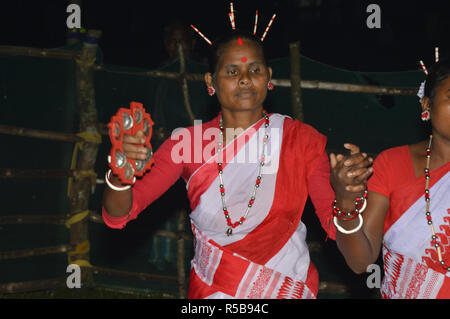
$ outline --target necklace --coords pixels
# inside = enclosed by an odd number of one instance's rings
[[[220,117],[220,122],[219,126],[220,130],[220,136],[218,144],[218,163],[217,165],[220,182],[219,188],[222,202],[222,207],[223,211],[228,227],[226,231],[227,237],[232,235],[233,228],[243,224],[246,219],[255,200],[256,192],[260,185],[262,177],[261,172],[263,166],[265,161],[265,150],[267,142],[269,137],[267,133],[267,129],[270,123],[270,121],[267,112],[263,109],[265,122],[264,125],[264,132],[262,152],[260,159],[258,171],[258,175],[256,180],[248,202],[248,204],[243,216],[240,217],[239,221],[233,222],[232,221],[225,202],[225,189],[223,179],[223,165],[221,156],[223,148],[223,123],[222,114]]]
[[[431,149],[432,135],[430,135],[429,145],[426,150],[426,168],[424,169],[425,173],[425,189],[424,196],[426,203],[426,216],[427,222],[431,229],[432,239],[431,243],[436,249],[438,256],[439,263],[446,271],[450,271],[450,266],[447,266],[445,262],[442,257],[442,253],[440,245],[437,239],[432,220],[430,209],[430,203],[431,201],[429,188],[430,174],[430,169]]]

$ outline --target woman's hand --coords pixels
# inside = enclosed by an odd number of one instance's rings
[[[145,141],[145,137],[144,133],[140,129],[134,136],[126,134],[124,134],[122,147],[123,147],[124,154],[127,158],[135,160],[146,160],[147,156],[148,149],[144,145]],[[111,171],[110,180],[114,185],[119,186],[123,186],[119,178]]]
[[[103,196],[103,205],[108,213],[112,216],[116,217],[120,217],[128,214],[132,206],[132,194],[131,189],[123,191],[116,191],[106,186]],[[128,158],[136,160],[146,160],[148,150],[145,146],[144,148],[145,138],[143,131],[138,131],[134,136],[125,134],[123,138],[123,146],[124,155]],[[118,187],[128,186],[122,184],[118,176],[112,173],[107,177],[112,184]]]
[[[125,134],[123,138],[123,149],[126,157],[131,159],[138,160],[146,160],[147,156],[148,149],[144,145],[145,141],[145,137],[144,132],[140,130],[134,136]]]
[[[364,153],[360,153],[359,146],[348,143],[343,146],[350,151],[350,155],[346,156],[340,154],[336,155],[333,153],[330,154],[330,161],[331,169],[330,182],[335,192],[337,201],[347,204],[352,203],[356,197],[360,196],[365,189],[367,180],[373,171],[373,167],[368,167],[374,161]]]

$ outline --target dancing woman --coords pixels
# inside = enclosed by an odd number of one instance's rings
[[[195,241],[195,250],[190,277],[189,298],[315,298],[318,291],[318,272],[311,262],[306,241],[306,228],[301,219],[307,197],[310,196],[322,226],[326,229],[334,194],[329,181],[330,171],[328,157],[325,151],[326,137],[309,125],[280,114],[269,114],[262,108],[268,89],[272,88],[271,79],[272,69],[267,66],[261,41],[253,36],[237,32],[214,43],[209,72],[205,74],[205,80],[209,93],[217,95],[221,110],[214,120],[177,131],[161,145],[154,155],[155,164],[150,172],[132,186],[121,191],[120,181],[112,174],[109,181],[116,190],[106,187],[104,194],[103,219],[112,228],[121,228],[159,197],[181,177],[185,180],[191,208],[190,218]],[[356,151],[348,160],[357,173],[354,177],[340,179],[343,187],[359,188],[370,172],[366,167],[370,160]],[[124,148],[129,158],[144,159],[146,155],[142,143],[142,133],[124,138]],[[333,239],[335,235],[332,230],[328,235]]]
[[[432,133],[428,139],[415,144],[396,147],[384,151],[375,159],[373,167],[373,175],[368,181],[368,191],[367,207],[364,213],[364,223],[359,231],[348,234],[344,233],[355,228],[359,221],[337,221],[343,232],[337,232],[336,238],[338,246],[352,270],[358,273],[365,272],[368,265],[375,262],[382,248],[385,275],[381,288],[382,298],[450,298],[450,68],[448,62],[441,61],[435,64],[426,78],[424,96],[421,100],[422,108],[422,119],[431,122]],[[332,169],[331,180],[335,189],[342,189],[340,182],[342,162],[332,157],[331,162]],[[352,195],[336,191],[337,204],[344,211],[352,208]]]

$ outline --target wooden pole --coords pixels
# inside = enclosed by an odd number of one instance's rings
[[[324,281],[320,281],[319,284],[319,291],[322,293],[327,293],[340,294],[347,293],[349,290],[347,286],[343,284],[334,282]]]
[[[13,293],[35,291],[39,291],[48,289],[61,288],[66,287],[66,283],[67,277],[61,277],[59,278],[50,279],[44,280],[40,280],[21,282],[15,282],[0,284],[0,293]]]
[[[300,42],[294,42],[289,45],[290,49],[290,69],[291,91],[291,99],[293,114],[293,116],[301,121],[305,120],[304,119],[303,109],[301,97],[301,86],[300,63]]]
[[[181,236],[177,241],[177,265],[179,294],[179,298],[183,299],[186,298],[186,285],[185,262],[185,257],[186,259],[184,240]],[[184,100],[185,107],[191,121],[192,125],[194,125],[195,116],[192,111],[190,104],[188,88],[187,84],[187,80],[184,76],[186,69],[185,60],[181,43],[178,43],[177,45],[180,62],[180,66],[181,82]],[[178,219],[177,228],[179,234],[184,233],[186,217],[186,212],[183,208],[178,214]]]
[[[179,298],[183,299],[186,298],[186,283],[185,264],[185,260],[186,256],[185,251],[185,241],[181,236],[177,241],[177,274],[178,272],[177,278],[179,290]],[[178,218],[177,229],[179,234],[184,233],[185,228],[186,214],[187,212],[183,209],[178,212]]]
[[[75,51],[64,50],[60,49],[46,49],[25,47],[15,46],[10,46],[0,45],[0,55],[17,56],[24,56],[45,58],[73,60],[73,59],[77,58],[79,53]]]
[[[0,260],[16,259],[30,257],[46,255],[51,254],[66,253],[75,248],[75,247],[68,245],[61,245],[57,246],[47,247],[36,248],[25,250],[8,251],[4,252],[0,252]]]
[[[101,31],[97,30],[89,30],[81,51],[80,59],[77,62],[76,69],[77,99],[80,117],[80,132],[99,135],[97,121],[97,114],[95,102],[94,79],[94,71],[92,67],[96,59],[98,39],[101,37]],[[78,178],[74,179],[69,198],[69,203],[70,211],[68,219],[79,213],[88,210],[89,198],[91,193],[92,183],[92,177],[85,175]],[[82,150],[80,152],[76,169],[86,171],[93,171],[98,152],[98,144],[94,143],[84,143]],[[78,245],[89,240],[88,231],[88,218],[85,218],[80,221],[70,225],[70,245]],[[91,286],[93,278],[92,269],[88,267],[82,267],[81,276],[81,280],[82,286]],[[89,262],[89,252],[83,253],[71,256],[72,260],[83,260]]]
[[[180,63],[180,71],[181,83],[184,101],[184,104],[188,115],[192,125],[194,125],[195,116],[194,115],[191,108],[189,97],[189,93],[188,89],[187,80],[184,75],[185,75],[186,71],[185,60],[183,52],[183,48],[180,42],[178,42],[177,45]]]
[[[0,168],[0,178],[34,178],[47,179],[60,178],[75,177],[76,173],[75,170],[67,169],[20,169]]]
[[[175,276],[171,276],[151,274],[145,273],[131,272],[102,267],[97,266],[93,266],[92,269],[95,274],[99,274],[111,276],[116,276],[147,281],[177,282],[177,278]]]
[[[19,136],[34,138],[50,140],[66,142],[80,142],[84,139],[74,134],[68,133],[64,133],[48,131],[32,129],[5,125],[0,125],[0,134],[4,134],[8,135]]]
[[[414,87],[395,87],[381,86],[367,85],[353,84],[343,83],[329,82],[310,80],[301,80],[300,88],[307,89],[311,89],[324,90],[344,92],[351,93],[361,93],[383,95],[395,95],[416,96],[418,88]],[[291,81],[288,79],[272,79],[273,85],[281,87],[291,87]]]
[[[300,87],[303,89],[309,89],[326,90],[353,93],[362,93],[384,95],[396,95],[415,96],[417,93],[418,87],[399,87],[381,86],[367,85],[343,83],[331,82],[312,80],[300,80]],[[97,71],[101,71],[125,75],[144,76],[159,78],[180,79],[180,73],[158,71],[134,72],[119,71],[108,69],[103,66],[95,65],[94,68]],[[273,78],[272,82],[275,86],[284,87],[292,87],[291,79],[279,79]],[[195,74],[185,73],[184,76],[188,81],[204,81],[204,77],[203,74]]]
[[[11,224],[35,224],[60,225],[64,224],[66,220],[66,216],[60,216],[56,215],[18,215],[0,216],[0,225]]]
[[[124,71],[112,70],[104,66],[96,65],[94,67],[95,71],[100,71],[118,74],[125,75],[140,76],[158,78],[163,78],[177,80],[181,79],[181,74],[176,72],[170,72],[157,70],[138,72],[128,71]],[[183,77],[190,81],[204,81],[204,74],[184,73]]]

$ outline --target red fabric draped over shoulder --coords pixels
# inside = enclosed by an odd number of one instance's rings
[[[273,204],[267,217],[250,233],[241,240],[225,246],[224,249],[232,251],[259,264],[263,265],[283,247],[298,227],[308,195],[307,180],[313,171],[325,149],[326,137],[309,125],[287,117],[284,121],[280,159]]]

